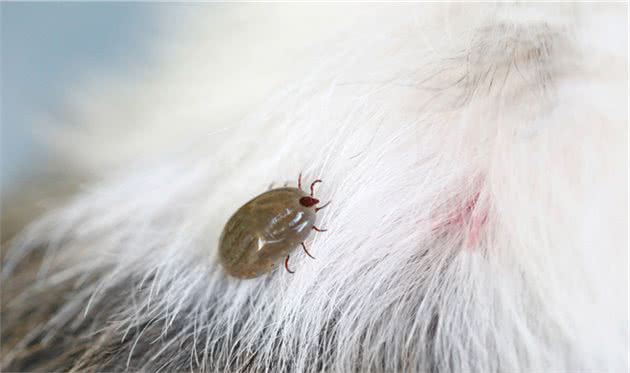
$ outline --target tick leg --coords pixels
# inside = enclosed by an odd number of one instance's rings
[[[310,189],[310,196],[313,197],[314,191],[314,186],[317,182],[318,183],[322,182],[322,180],[318,179],[316,180],[311,184]]]
[[[315,209],[315,213],[316,212],[320,210],[323,209],[329,205],[332,201],[330,201],[324,205],[320,207],[318,207]]]
[[[314,230],[318,232],[325,232],[328,230],[326,229],[320,229],[314,226],[312,227],[313,229]]]
[[[304,243],[303,241],[301,244],[303,248],[303,249],[308,256],[313,259],[315,259],[315,257],[314,257],[310,254],[306,248],[305,244]]]
[[[298,177],[298,189],[302,190],[301,189],[301,180],[302,174],[301,171]]]
[[[289,256],[287,256],[284,263],[286,271],[290,273],[290,274],[294,274],[294,271],[292,271],[288,268],[288,264]]]
[[[270,183],[269,187],[268,185],[268,190],[269,190],[273,189],[274,183],[273,181],[272,183]]]

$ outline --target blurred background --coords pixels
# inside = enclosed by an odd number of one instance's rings
[[[2,2],[0,6],[1,18],[1,69],[0,73],[1,123],[1,187],[3,191],[11,190],[34,174],[45,172],[42,168],[45,151],[36,135],[38,122],[43,118],[60,118],[64,111],[64,102],[70,88],[79,82],[82,76],[102,72],[125,69],[141,69],[150,57],[150,44],[156,38],[159,9],[162,5],[143,3],[11,3]],[[54,122],[63,124],[63,119]]]

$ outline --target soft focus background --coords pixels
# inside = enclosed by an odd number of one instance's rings
[[[36,174],[45,172],[41,166],[46,156],[38,130],[39,124],[52,122],[46,118],[55,118],[54,122],[63,125],[64,100],[72,86],[82,79],[99,72],[106,73],[122,69],[131,71],[142,68],[151,55],[151,42],[156,38],[158,14],[163,5],[140,3],[1,3],[1,168],[1,186],[4,191],[14,189],[20,182]]]

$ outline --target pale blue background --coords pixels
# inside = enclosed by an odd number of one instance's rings
[[[93,68],[97,71],[141,68],[150,57],[149,46],[156,35],[156,22],[159,5],[143,3],[1,3],[1,126],[1,180],[3,188],[9,186],[37,169],[38,160],[45,155],[43,150],[33,139],[31,132],[35,118],[39,115],[53,115],[63,112],[64,95],[70,85],[78,79],[76,71],[85,72]]]

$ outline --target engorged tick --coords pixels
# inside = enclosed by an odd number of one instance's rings
[[[273,189],[263,193],[248,202],[236,211],[228,221],[224,228],[220,238],[219,247],[220,261],[227,272],[234,277],[243,278],[252,278],[257,277],[269,271],[285,257],[284,264],[286,270],[290,273],[295,273],[288,268],[289,254],[300,244],[309,257],[314,258],[307,250],[304,241],[313,229],[318,232],[325,232],[326,230],[315,227],[316,212],[328,206],[329,202],[318,208],[319,200],[314,195],[314,186],[322,180],[315,180],[310,187],[310,195],[301,190],[301,173],[298,180],[298,188],[286,187]]]

